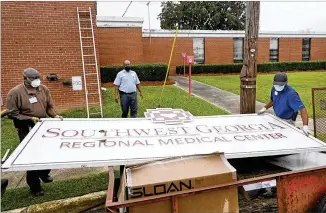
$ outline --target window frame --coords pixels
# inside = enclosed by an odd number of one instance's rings
[[[242,37],[236,37],[238,38],[233,38],[233,59],[234,63],[243,63],[244,57],[244,38]],[[242,54],[240,55],[242,56],[241,58],[237,58],[235,57],[236,51],[235,52],[236,48],[236,41],[241,41],[242,43],[241,48],[242,52],[241,50]]]
[[[302,61],[310,61],[311,57],[311,38],[303,38],[302,41]],[[305,40],[308,40],[308,44],[305,44]],[[307,57],[304,52],[308,52]],[[308,45],[308,47],[305,47],[305,45]]]
[[[270,38],[269,53],[269,61],[272,62],[279,62],[279,38]],[[276,49],[271,47],[272,45],[272,41],[277,41],[277,45]],[[273,54],[271,53],[275,52],[278,54]]]

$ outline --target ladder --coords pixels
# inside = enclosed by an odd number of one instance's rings
[[[86,101],[87,114],[87,118],[93,115],[98,115],[100,114],[103,119],[102,99],[100,82],[98,68],[96,49],[95,44],[93,24],[91,9],[90,7],[86,10],[82,10],[77,7],[77,11],[79,32],[81,51],[84,82],[85,97]]]

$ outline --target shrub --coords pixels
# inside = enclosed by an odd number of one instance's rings
[[[258,72],[263,72],[284,71],[296,71],[319,70],[326,70],[326,61],[308,61],[310,62],[304,61],[306,62],[280,62],[266,63],[258,64],[257,69]],[[240,73],[242,67],[242,63],[235,63],[233,64],[196,64],[192,66],[192,74],[214,74],[235,73]],[[177,74],[183,74],[183,65],[181,65],[176,67]],[[186,72],[187,74],[189,69],[186,65]]]
[[[137,65],[132,65],[132,70],[136,72],[140,81],[164,81],[167,69],[167,65],[165,64],[139,64]],[[109,82],[113,82],[115,79],[118,72],[124,69],[124,67],[122,66],[106,66],[100,68],[101,77],[101,81],[104,83]]]

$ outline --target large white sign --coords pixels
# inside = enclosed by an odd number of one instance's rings
[[[277,155],[326,150],[326,144],[312,137],[307,137],[299,130],[269,114],[263,115],[240,115],[191,117],[189,113],[181,111],[172,112],[168,110],[158,113],[153,110],[149,110],[146,115],[148,119],[144,118],[128,119],[65,119],[61,121],[57,119],[45,119],[37,124],[1,168],[13,171],[24,170],[108,166],[143,162],[163,158],[220,152],[224,152],[227,158],[239,158]]]

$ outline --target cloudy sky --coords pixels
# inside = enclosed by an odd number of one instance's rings
[[[322,2],[261,2],[260,31],[293,31],[308,30],[318,32],[326,32],[326,1]],[[149,29],[149,19],[150,21],[151,29],[160,29],[160,21],[157,19],[158,15],[161,11],[161,2],[150,2],[149,6],[150,10],[150,20],[148,17],[148,8],[146,4],[148,2],[141,2],[132,2],[124,17],[144,17],[143,29]],[[98,7],[97,16],[117,16],[121,17],[131,1],[107,2],[101,1],[97,3]]]

